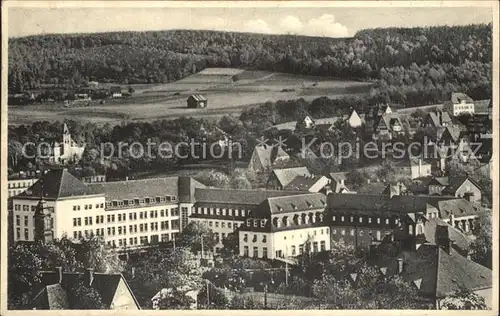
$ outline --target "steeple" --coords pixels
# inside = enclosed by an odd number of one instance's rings
[[[43,177],[38,181],[40,181],[40,199],[37,205],[34,216],[35,236],[35,241],[42,241],[44,244],[53,240],[53,216],[52,218],[53,208],[48,206],[44,198],[43,181]]]

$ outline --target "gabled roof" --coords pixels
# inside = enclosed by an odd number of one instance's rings
[[[258,211],[263,215],[265,214],[267,215],[281,213],[298,212],[302,212],[317,209],[324,209],[326,206],[326,195],[319,193],[309,193],[309,194],[281,196],[279,197],[271,197],[267,199],[258,207]]]
[[[292,168],[274,169],[272,172],[278,180],[282,186],[286,186],[293,181],[296,177],[301,176],[311,177],[312,176],[307,167],[296,167]]]
[[[462,184],[468,180],[474,185],[480,189],[481,188],[479,184],[477,182],[470,178],[466,176],[462,176],[458,177],[449,177],[447,186],[443,189],[442,194],[447,194],[454,195],[458,189],[462,186]]]
[[[291,182],[284,187],[284,190],[298,190],[307,191],[317,183],[321,180],[325,180],[323,176],[306,176],[298,175],[300,176],[295,177]],[[328,184],[327,181],[325,181],[325,184]]]
[[[120,200],[127,200],[137,198],[153,197],[176,196],[178,195],[178,177],[169,177],[165,178],[160,178],[111,182],[91,183],[86,185],[94,192],[99,193],[104,193],[107,201]]]
[[[438,202],[437,206],[439,210],[440,214],[440,218],[448,218],[452,215],[458,217],[474,215],[477,215],[483,212],[484,210],[482,207],[474,205],[474,204],[464,199],[460,198],[451,198],[453,199],[442,200]]]
[[[195,199],[196,203],[216,203],[225,204],[223,203],[231,204],[254,205],[258,205],[266,199],[270,197],[292,195],[298,195],[307,193],[308,192],[294,191],[270,190],[231,190],[211,188],[197,188],[195,191]]]
[[[447,186],[449,183],[449,178],[447,177],[432,177],[429,181],[427,185],[427,186],[432,185],[436,185]]]
[[[41,198],[43,191],[43,198],[48,199],[57,199],[62,198],[83,196],[95,194],[99,194],[92,191],[88,186],[78,179],[65,169],[51,169],[29,188],[24,192],[18,195],[17,197]]]
[[[431,120],[433,122],[434,126],[439,127],[444,125],[441,123],[451,123],[452,121],[450,116],[448,112],[446,111],[432,111],[434,112],[429,112],[428,116]]]
[[[197,101],[207,101],[206,97],[202,96],[204,95],[198,94],[193,94],[189,96],[188,99],[192,98]]]
[[[49,309],[61,309],[61,305],[65,309],[71,309],[70,303],[67,298],[69,287],[68,285],[84,280],[83,273],[75,272],[63,272],[62,283],[59,283],[59,272],[47,271],[42,272],[41,281],[43,288],[41,292],[36,296],[35,301],[43,305],[38,308]],[[139,310],[140,307],[133,293],[130,289],[123,275],[119,273],[110,274],[106,273],[99,273],[95,272],[93,275],[93,280],[90,286],[96,290],[100,294],[103,303],[106,308],[110,308],[114,298],[117,292],[119,283],[123,281]],[[48,305],[43,306],[44,302]]]
[[[329,175],[328,176],[333,180],[337,182],[345,181],[346,179],[347,172],[336,172],[334,173],[329,173]]]
[[[286,159],[291,157],[279,146],[259,146],[261,145],[254,147],[254,151],[253,155],[256,155],[264,168],[269,167],[279,158],[281,158]]]
[[[463,93],[452,93],[451,96],[451,101],[455,104],[461,103],[462,99],[463,100],[468,103],[470,103],[475,102],[469,96]]]
[[[474,113],[475,115],[480,114],[488,114],[488,109],[492,107],[492,104],[491,99],[487,99],[485,100],[479,100],[474,102]]]

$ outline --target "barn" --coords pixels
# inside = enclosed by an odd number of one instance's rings
[[[190,95],[187,100],[187,107],[190,108],[203,108],[207,107],[207,99],[203,95],[197,94],[192,94],[194,95]]]

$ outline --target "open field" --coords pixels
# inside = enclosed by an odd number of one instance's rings
[[[244,71],[237,69],[208,68],[201,72],[170,84],[140,85],[134,86],[135,92],[131,98],[107,100],[105,104],[94,103],[88,107],[65,107],[61,104],[54,103],[23,106],[9,106],[9,124],[26,124],[34,121],[45,120],[51,121],[69,119],[94,122],[98,123],[175,118],[180,116],[209,117],[240,113],[243,109],[270,101],[286,100],[302,98],[309,101],[322,96],[327,96],[333,98],[353,94],[359,94],[366,93],[369,89],[370,83],[350,81],[342,81],[325,78],[298,76],[260,71]],[[200,93],[208,98],[208,107],[204,109],[186,109],[186,98],[192,93]]]

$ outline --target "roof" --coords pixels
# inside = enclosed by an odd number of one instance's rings
[[[469,246],[472,240],[461,232],[452,226],[448,224],[441,219],[434,217],[436,218],[431,218],[426,221],[424,225],[424,234],[425,238],[428,243],[436,245],[437,244],[436,237],[436,231],[438,226],[442,226],[447,227],[448,231],[448,235],[451,240],[454,241],[454,245],[462,252],[466,252],[469,250]]]
[[[65,169],[52,169],[42,175],[40,179],[24,192],[18,195],[17,197],[23,197],[38,198],[42,196],[42,191],[44,199],[57,199],[61,198],[83,196],[95,194],[88,186]]]
[[[440,213],[440,218],[448,218],[452,215],[459,217],[465,216],[476,215],[483,212],[483,208],[472,203],[464,199],[460,198],[453,198],[451,199],[438,201],[437,206]]]
[[[378,195],[382,194],[385,190],[387,186],[387,183],[381,182],[373,182],[371,183],[366,183],[359,187],[356,191],[357,193],[362,194],[373,194]]]
[[[308,193],[310,194],[297,195],[289,196],[271,197],[267,199],[259,206],[258,211],[263,213],[267,215],[271,214],[301,212],[308,211],[314,209],[324,209],[326,206],[326,195],[319,193]]]
[[[300,175],[296,177],[295,177],[290,183],[283,188],[286,190],[303,190],[307,191],[308,190],[312,187],[320,180],[325,177],[321,176],[304,176]],[[328,184],[328,181],[326,181],[325,184]]]
[[[446,194],[455,195],[456,191],[462,186],[462,184],[468,180],[474,185],[480,189],[480,185],[477,182],[470,178],[466,176],[462,176],[460,177],[452,177],[448,178],[448,182],[447,186],[443,189],[442,194]]]
[[[194,202],[194,200],[195,192],[196,188],[205,188],[206,186],[190,177],[179,177],[178,180],[178,196],[179,194],[178,201],[181,203],[190,203]]]
[[[452,93],[451,96],[451,101],[456,104],[461,103],[462,99],[463,100],[468,103],[470,103],[475,102],[469,96],[463,93]]]
[[[485,267],[466,258],[458,253],[455,249],[451,248],[449,253],[436,245],[424,244],[417,249],[414,253],[407,253],[406,266],[402,273],[403,278],[413,282],[421,280],[419,291],[423,294],[438,298],[443,298],[457,291],[462,286],[471,291],[488,288],[492,288],[492,271]]]
[[[484,100],[479,100],[474,102],[474,114],[488,114],[489,112],[489,108],[491,108],[492,104],[491,99],[488,99]]]
[[[202,96],[204,95],[197,94],[193,94],[189,96],[188,99],[192,98],[193,99],[197,101],[207,101],[206,97]]]
[[[277,146],[256,146],[254,149],[254,153],[259,159],[263,167],[270,167],[277,159],[278,158],[289,158],[289,156],[281,147]]]
[[[396,195],[392,197],[385,195],[363,194],[344,194],[332,193],[328,195],[328,207],[335,211],[336,209],[345,210],[345,209],[362,211],[369,210],[383,210],[408,213],[415,212],[424,212],[429,204],[437,207],[439,201],[453,200],[457,199],[453,197],[429,196],[420,195],[416,196],[410,195]],[[463,200],[466,202],[470,204],[470,202]]]
[[[448,112],[444,111],[432,111],[434,112],[429,112],[428,116],[431,120],[433,122],[434,126],[438,127],[444,125],[441,123],[451,123],[452,121],[450,116]],[[440,118],[441,116],[441,120]]]
[[[269,190],[231,190],[212,188],[197,188],[195,191],[195,201],[198,203],[221,203],[249,205],[258,205],[268,198],[278,196],[297,195],[304,194],[307,192],[297,191]]]
[[[333,173],[329,173],[329,177],[333,180],[337,182],[342,182],[340,181],[346,180],[346,178],[347,172],[337,172]]]
[[[136,198],[151,197],[176,196],[179,194],[178,177],[168,177],[166,178],[159,178],[138,180],[134,180],[111,182],[91,183],[86,185],[94,192],[99,193],[104,193],[107,201],[120,200],[128,200]]]
[[[41,292],[36,296],[40,299],[41,294],[41,302],[47,302],[47,306],[41,306],[48,309],[58,309],[57,307],[62,306],[66,309],[71,309],[67,297],[68,285],[83,280],[85,274],[77,272],[63,272],[62,283],[59,283],[59,277],[58,272],[50,271],[43,271],[41,278],[41,282],[44,287]],[[100,294],[103,303],[106,308],[110,308],[117,291],[119,283],[123,280],[133,299],[138,308],[140,307],[133,293],[130,289],[125,279],[121,273],[100,273],[94,272],[91,287],[95,289]]]
[[[271,177],[273,173],[282,186],[286,186],[292,182],[296,177],[301,176],[305,176],[309,177],[312,176],[307,167],[293,167],[295,168],[291,168],[275,169],[273,170],[271,175]]]

